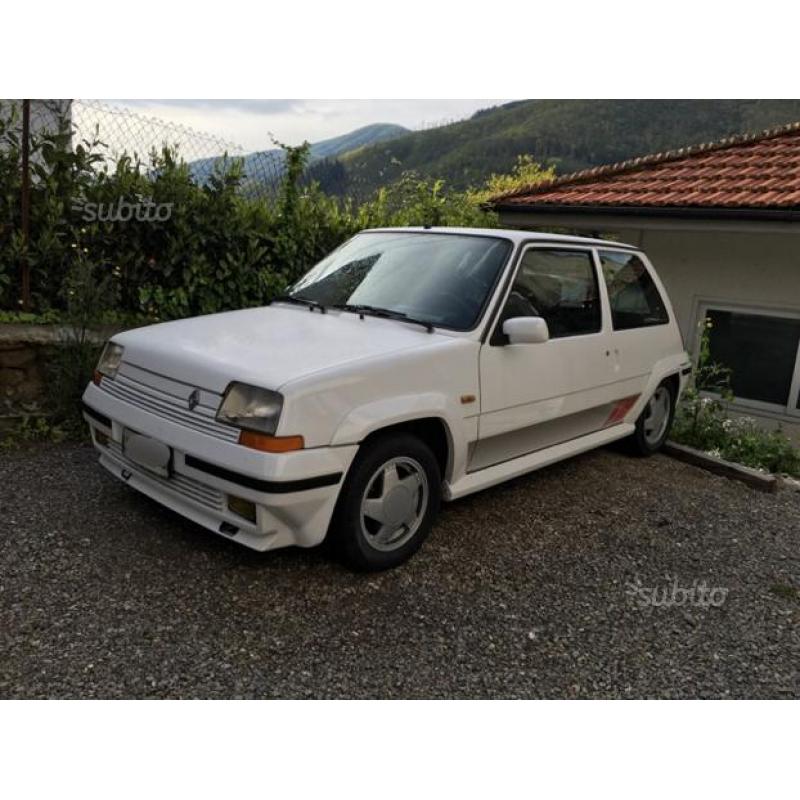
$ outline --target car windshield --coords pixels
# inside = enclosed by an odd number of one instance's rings
[[[327,306],[352,306],[369,311],[382,310],[434,325],[457,330],[469,330],[475,326],[511,248],[509,240],[485,236],[434,233],[370,232],[357,235],[316,265],[289,290],[288,296],[296,300],[309,301]]]

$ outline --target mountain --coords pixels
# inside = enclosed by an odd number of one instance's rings
[[[379,123],[365,126],[343,135],[311,144],[310,158],[312,162],[318,159],[334,157],[357,149],[391,139],[409,133],[408,129],[400,125],[383,123]]]
[[[313,164],[308,172],[329,193],[364,197],[409,170],[444,180],[457,189],[480,184],[492,173],[509,172],[520,154],[529,154],[546,165],[553,164],[560,174],[673,148],[719,139],[732,134],[753,132],[800,119],[800,100],[525,100],[479,111],[468,119],[437,128],[400,135]]]
[[[345,134],[311,144],[310,150],[309,165],[323,159],[336,158],[350,151],[390,139],[408,133],[408,129],[399,125],[383,123],[377,123],[362,127]],[[286,155],[279,147],[267,150],[254,152],[244,156],[244,173],[253,181],[277,179],[282,174]],[[190,162],[190,168],[193,176],[198,183],[204,183],[210,175],[218,158],[206,158]]]

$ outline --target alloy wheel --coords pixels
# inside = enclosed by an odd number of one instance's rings
[[[427,510],[429,494],[428,478],[422,465],[413,458],[403,456],[390,459],[375,471],[367,484],[361,503],[361,526],[367,541],[374,549],[386,552],[398,549],[411,539],[419,528]]]
[[[646,408],[643,424],[644,440],[651,446],[657,445],[665,433],[669,423],[671,408],[671,394],[666,386],[660,386],[652,396]]]

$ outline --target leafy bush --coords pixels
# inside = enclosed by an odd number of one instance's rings
[[[800,452],[781,430],[766,430],[758,425],[755,420],[749,417],[730,418],[721,404],[710,398],[701,398],[700,402],[705,409],[691,421],[679,411],[670,437],[675,441],[693,447],[724,459],[773,473],[783,473],[800,477]]]
[[[377,191],[373,199],[360,206],[354,216],[356,230],[373,227],[410,226],[428,225],[433,226],[498,227],[497,216],[481,209],[478,199],[467,193],[448,192],[444,181],[423,178],[413,172],[407,172],[395,183]]]
[[[510,174],[491,174],[482,188],[470,191],[472,198],[478,202],[485,202],[494,197],[508,193],[523,190],[545,181],[552,180],[555,176],[555,171],[552,166],[546,169],[529,155],[522,155],[517,157],[515,164]]]
[[[709,340],[711,321],[707,319],[702,324],[698,362],[692,382],[685,392],[677,409],[671,437],[675,441],[736,463],[770,472],[800,476],[800,451],[781,430],[765,430],[749,417],[730,417],[729,408],[733,395],[730,386],[730,370],[714,363],[711,359]]]
[[[97,310],[114,306],[119,289],[118,276],[113,272],[99,272],[90,259],[90,253],[80,240],[72,245],[71,260],[63,286],[63,301],[65,309],[62,321],[66,323],[66,340],[54,349],[47,365],[47,409],[54,419],[59,421],[68,433],[85,432],[80,412],[82,395],[90,379],[100,354],[101,346],[92,330],[97,321]]]
[[[52,310],[39,314],[31,312],[17,311],[4,311],[0,310],[0,324],[24,324],[45,325],[58,324],[62,318],[58,312]]]
[[[28,411],[22,415],[18,423],[13,427],[0,430],[0,451],[19,449],[31,444],[45,442],[58,443],[64,440],[68,434],[60,425],[52,423],[49,415],[43,413],[37,408]]]

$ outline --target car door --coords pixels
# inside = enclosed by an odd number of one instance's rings
[[[670,311],[668,299],[654,272],[641,254],[629,251],[599,248],[597,252],[608,302],[610,320],[609,343],[614,364],[614,375],[621,394],[637,396],[645,389],[654,365],[661,359],[675,354],[677,345],[675,327],[670,325]]]
[[[492,330],[479,355],[481,403],[478,438],[470,456],[469,467],[472,471],[524,455],[598,430],[607,423],[615,402],[613,366],[608,338],[610,331],[600,289],[598,266],[592,248],[572,246],[530,245],[521,253],[516,274]],[[532,344],[510,344],[502,332],[503,321],[524,316],[540,316],[548,323],[549,341]]]

